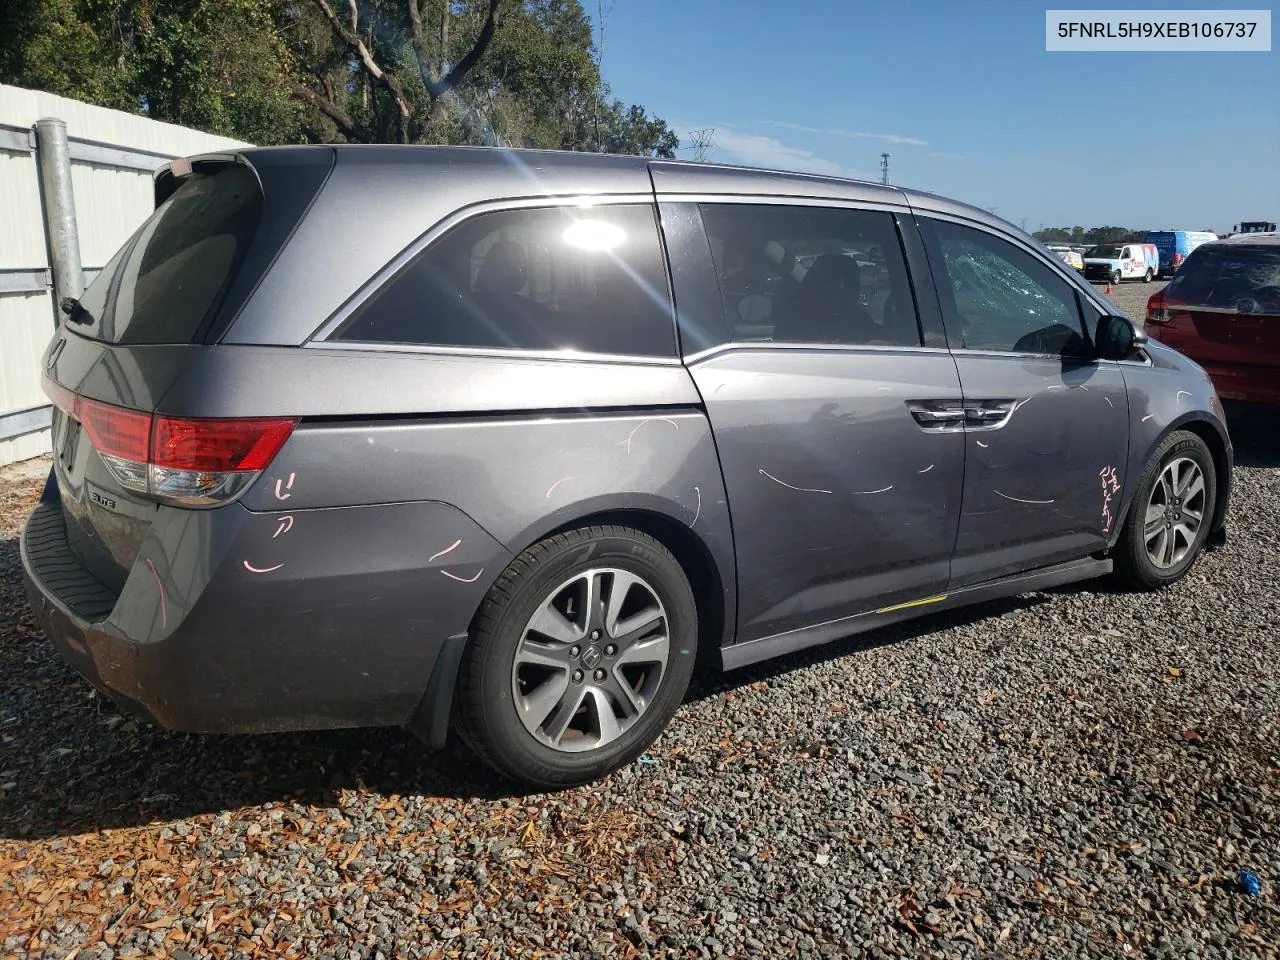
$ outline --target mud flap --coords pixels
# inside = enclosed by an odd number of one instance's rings
[[[460,664],[469,634],[461,633],[446,638],[437,657],[428,686],[416,710],[406,725],[408,730],[420,739],[431,749],[442,749],[446,743],[453,700]]]

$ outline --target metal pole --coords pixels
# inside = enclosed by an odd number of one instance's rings
[[[55,297],[55,327],[59,324],[62,314],[58,305],[64,297],[79,298],[83,290],[83,277],[71,174],[71,162],[65,121],[55,118],[42,118],[36,122],[38,164],[43,205],[45,233],[49,254]]]

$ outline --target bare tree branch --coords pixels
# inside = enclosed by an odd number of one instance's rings
[[[438,35],[438,39],[439,51],[442,63],[447,62],[448,56],[449,22],[450,5],[447,1],[442,7],[442,14],[439,26]]]
[[[315,4],[320,10],[335,32],[359,58],[365,70],[390,93],[401,119],[402,136],[405,128],[405,122],[412,114],[412,107],[406,97],[402,86],[395,76],[382,70],[378,65],[367,47],[356,33],[341,22],[327,0],[314,0]],[[351,0],[353,25],[356,20],[356,3]]]
[[[367,141],[367,135],[361,126],[348,114],[343,111],[328,99],[313,90],[294,80],[288,82],[295,96],[314,107],[326,116],[350,139],[360,141]]]
[[[431,65],[425,42],[425,38],[418,0],[408,0],[408,10],[411,24],[412,40],[422,80],[432,99],[438,99],[459,84],[474,67],[486,50],[496,30],[500,0],[490,0],[484,24],[470,50],[443,78],[438,77]],[[443,9],[439,32],[439,40],[442,62],[447,55],[446,51],[448,40],[448,4]]]
[[[430,65],[428,53],[425,46],[422,20],[417,0],[408,0],[407,4],[411,27],[411,39],[418,63],[420,74],[428,92],[432,92],[432,86],[435,81],[435,74]],[[447,4],[443,16],[447,20],[448,13]]]
[[[489,0],[487,15],[481,30],[471,48],[439,83],[439,93],[432,91],[433,96],[437,96],[452,89],[463,80],[483,55],[492,39],[497,26],[500,0]],[[447,38],[446,29],[442,23],[441,39],[443,44]]]

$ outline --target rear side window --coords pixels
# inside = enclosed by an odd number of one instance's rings
[[[1165,298],[1192,305],[1236,310],[1241,301],[1254,300],[1254,309],[1273,309],[1280,304],[1280,244],[1269,247],[1246,245],[1200,246],[1187,258],[1164,291]]]
[[[920,331],[900,243],[892,216],[883,212],[836,208],[758,204],[704,204],[700,206],[733,342],[843,343],[849,345],[920,346]]]
[[[164,202],[116,254],[79,299],[84,310],[69,328],[88,337],[123,344],[159,344],[188,343],[200,340],[219,307],[262,218],[263,196],[254,172],[244,164],[220,164],[212,172],[193,174]]]
[[[480,214],[463,222],[434,242],[367,302],[335,333],[338,340],[500,349],[589,352],[603,354],[670,357],[675,355],[674,320],[654,211],[647,203],[525,209]]]

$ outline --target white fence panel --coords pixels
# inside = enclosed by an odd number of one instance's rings
[[[47,400],[40,386],[40,359],[54,330],[55,308],[51,287],[38,174],[35,122],[52,116],[65,121],[72,160],[72,179],[81,259],[87,283],[154,208],[151,171],[171,158],[249,146],[242,142],[44,93],[0,84],[0,465],[36,456],[49,450],[49,431],[31,426],[48,423]]]

